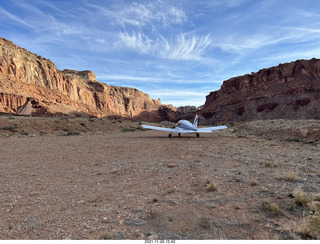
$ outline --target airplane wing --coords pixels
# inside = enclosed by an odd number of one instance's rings
[[[195,131],[196,130],[177,129],[177,128],[172,129],[163,127],[152,126],[146,125],[141,125],[143,128],[148,129],[163,131],[179,133],[210,133],[214,130],[228,129],[227,128],[227,126],[217,126],[213,127],[199,128]]]
[[[215,130],[227,129],[227,126],[214,126],[216,127],[211,127],[199,128],[198,127],[197,132],[203,132],[203,133],[207,132],[207,133],[211,132]]]
[[[148,129],[163,131],[171,132],[180,133],[197,133],[197,131],[191,130],[182,129],[176,128],[172,129],[163,127],[159,127],[146,125],[141,125],[143,128]]]
[[[141,125],[143,128],[148,129],[157,130],[161,131],[174,132],[179,133],[179,130],[177,129],[172,129],[163,127],[159,127],[146,125]]]

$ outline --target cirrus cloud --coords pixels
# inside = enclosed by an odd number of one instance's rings
[[[125,45],[129,48],[131,48],[141,53],[146,54],[153,56],[167,59],[180,60],[200,60],[205,51],[208,49],[212,42],[209,34],[205,36],[201,36],[189,35],[182,33],[178,35],[173,39],[168,39],[163,36],[159,33],[154,39],[140,32],[133,32],[130,34],[127,32],[120,33],[120,38]]]

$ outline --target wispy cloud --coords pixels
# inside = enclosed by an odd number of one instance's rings
[[[187,89],[182,89],[178,90],[176,89],[172,89],[168,88],[170,89],[149,89],[144,92],[147,92],[153,99],[161,98],[161,102],[164,104],[173,104],[176,106],[184,106],[186,105],[186,101],[188,101],[188,104],[192,104],[198,106],[199,106],[203,105],[205,101],[205,96],[209,94],[208,93],[207,91],[191,91]]]
[[[25,26],[29,28],[35,29],[37,27],[33,25],[24,20],[13,14],[7,11],[0,6],[0,15],[9,19],[15,23],[21,25]]]
[[[262,29],[262,30],[252,34],[242,33],[234,33],[223,38],[219,38],[221,39],[212,43],[213,46],[221,49],[228,52],[236,52],[234,53],[246,52],[249,50],[254,50],[258,49],[263,48],[270,45],[275,45],[283,43],[295,43],[318,40],[319,38],[320,28],[291,27],[287,27],[269,28]]]
[[[170,4],[161,0],[158,0],[149,2],[143,4],[135,2],[126,5],[122,5],[117,9],[104,8],[100,6],[89,4],[89,6],[93,7],[116,23],[124,27],[128,26],[139,27],[139,28],[160,26],[165,27],[169,25],[178,24],[184,23],[187,19],[186,14],[181,10]]]
[[[167,59],[180,60],[199,60],[207,49],[208,49],[212,42],[209,34],[206,36],[201,36],[201,37],[193,35],[190,36],[183,33],[179,34],[173,39],[168,39],[160,34],[154,38],[150,38],[150,37],[140,32],[133,32],[130,34],[127,32],[120,33],[120,38],[126,46],[141,53],[149,55]]]
[[[107,82],[111,80],[116,81],[122,81],[120,82],[126,81],[127,83],[130,82],[141,82],[156,83],[160,83],[164,81],[166,81],[163,77],[159,78],[154,77],[140,76],[121,75],[116,75],[112,74],[108,75],[104,74],[105,75],[98,75],[97,78],[99,80],[106,80]]]

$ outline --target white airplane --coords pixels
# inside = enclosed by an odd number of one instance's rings
[[[227,126],[217,126],[213,127],[197,128],[198,124],[198,116],[197,114],[192,125],[191,122],[190,122],[186,120],[181,120],[176,124],[174,128],[170,129],[171,128],[157,127],[158,126],[141,125],[143,128],[148,129],[170,132],[169,137],[171,137],[173,132],[178,133],[179,137],[180,137],[182,133],[196,133],[197,138],[198,137],[200,136],[199,133],[210,133],[214,131],[215,130],[227,129]]]

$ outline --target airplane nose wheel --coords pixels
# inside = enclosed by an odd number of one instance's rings
[[[201,135],[198,133],[195,135],[198,137]]]

